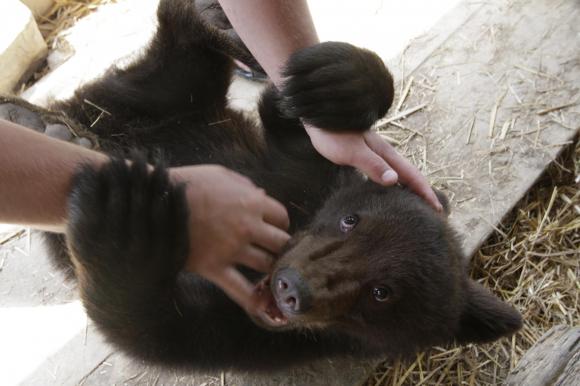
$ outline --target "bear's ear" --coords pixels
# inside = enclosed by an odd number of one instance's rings
[[[500,338],[514,333],[522,327],[522,319],[519,313],[512,307],[506,303],[500,300],[476,282],[468,279],[466,287],[466,302],[461,317],[457,333],[455,338],[458,343],[481,343],[490,342]]]
[[[443,208],[443,213],[445,216],[449,216],[450,212],[450,208],[449,201],[446,195],[442,192],[434,188],[432,188],[436,195]]]

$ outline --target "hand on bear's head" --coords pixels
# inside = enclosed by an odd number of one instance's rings
[[[257,286],[263,292],[266,285],[270,286],[271,297],[266,311],[269,317],[264,320],[267,327],[280,329],[321,328],[339,331],[357,337],[379,352],[391,352],[397,346],[402,353],[410,353],[420,348],[452,341],[471,342],[491,341],[514,332],[521,326],[520,316],[515,310],[469,279],[465,270],[466,263],[458,241],[447,223],[447,219],[411,192],[399,186],[385,188],[369,181],[351,182],[346,186],[338,189],[317,214],[308,228],[293,237],[282,256],[276,263],[273,272]],[[443,205],[448,208],[445,195],[438,193]]]

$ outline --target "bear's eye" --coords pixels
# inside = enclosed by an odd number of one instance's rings
[[[378,287],[374,287],[372,291],[373,298],[377,301],[380,302],[384,302],[388,300],[389,300],[391,293],[390,289],[387,287],[382,286]]]
[[[340,220],[340,230],[345,233],[351,231],[357,224],[359,220],[358,216],[354,215],[347,215]]]

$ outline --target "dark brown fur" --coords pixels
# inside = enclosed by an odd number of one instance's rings
[[[356,357],[395,356],[455,340],[462,342],[487,342],[515,332],[522,324],[518,313],[468,278],[459,243],[445,220],[418,197],[401,187],[384,188],[365,180],[352,169],[331,164],[314,151],[297,115],[323,127],[345,130],[365,129],[386,112],[393,99],[392,78],[376,55],[343,43],[324,43],[293,55],[286,69],[288,82],[280,93],[271,87],[264,93],[260,106],[264,136],[254,135],[262,129],[225,106],[231,71],[231,57],[243,59],[246,54],[217,30],[197,18],[193,1],[163,0],[159,7],[159,29],[144,57],[125,70],[113,69],[99,80],[78,90],[74,98],[51,107],[84,128],[91,126],[104,152],[126,158],[136,150],[149,158],[134,155],[132,167],[116,159],[99,170],[85,166],[75,177],[69,203],[69,224],[66,236],[84,304],[89,314],[109,340],[132,355],[161,364],[206,369],[267,370],[292,366],[318,358],[352,355]],[[189,245],[187,234],[187,210],[182,187],[172,186],[162,165],[148,175],[144,163],[162,159],[169,166],[216,162],[246,175],[289,209],[294,237],[273,272],[290,267],[300,274],[312,297],[309,310],[290,318],[287,328],[275,331],[260,327],[210,282],[182,270]],[[70,266],[68,254],[62,253],[62,236],[48,235],[62,265]],[[354,214],[360,221],[350,232],[340,231],[341,218]],[[388,287],[388,299],[381,303],[372,298],[373,288]],[[94,123],[101,112],[94,105],[111,112]],[[247,271],[247,276],[257,281],[260,275]]]

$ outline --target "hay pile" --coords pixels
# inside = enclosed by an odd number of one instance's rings
[[[48,11],[46,15],[40,17],[37,21],[39,29],[46,41],[49,48],[54,50],[58,43],[58,37],[60,33],[70,27],[79,19],[89,14],[95,10],[101,5],[113,2],[116,0],[55,0],[53,7]]]
[[[365,386],[398,385],[499,385],[522,356],[548,329],[557,324],[580,325],[580,180],[580,142],[578,142],[550,167],[536,185],[504,220],[495,234],[481,247],[474,257],[472,264],[472,276],[499,296],[519,309],[525,320],[524,328],[511,339],[504,339],[493,344],[462,347],[435,348],[428,352],[419,354],[414,361],[382,364],[366,382]]]
[[[49,50],[57,50],[62,44],[66,47],[66,43],[63,38],[67,29],[74,25],[78,20],[90,14],[101,5],[116,2],[116,0],[54,0],[54,4],[50,10],[44,15],[37,17],[36,21],[39,29],[48,46]],[[45,63],[31,75],[29,79],[21,85],[20,93],[24,91],[29,87],[48,73],[50,69],[46,61]]]

